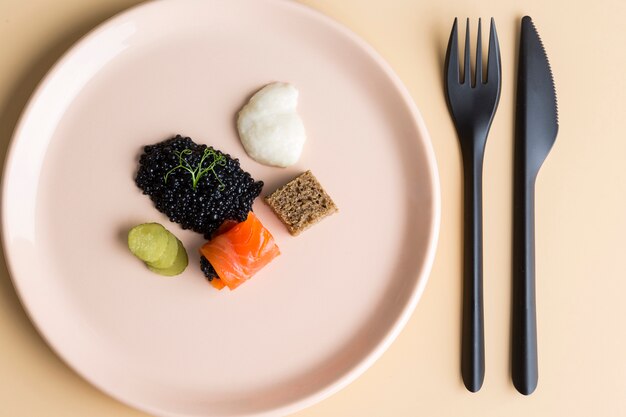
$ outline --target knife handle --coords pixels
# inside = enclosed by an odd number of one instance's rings
[[[525,395],[531,394],[537,388],[538,378],[537,337],[536,318],[535,275],[534,191],[535,178],[524,174],[523,169],[516,169],[516,176],[514,184],[514,219],[513,242],[513,277],[512,322],[512,380],[514,385],[519,392]]]
[[[483,149],[467,149],[463,152],[464,180],[464,248],[463,277],[462,337],[462,348],[461,367],[463,380],[467,389],[472,392],[477,392],[483,384],[485,371],[484,333],[483,292],[482,202],[482,181]]]

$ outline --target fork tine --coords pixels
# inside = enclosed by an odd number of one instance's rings
[[[457,18],[455,18],[451,33],[449,40],[446,54],[445,63],[446,79],[447,85],[458,84],[460,83],[459,60],[458,51]]]
[[[487,83],[493,83],[500,84],[501,72],[500,54],[497,34],[494,19],[491,17],[490,36],[489,41],[487,77]]]
[[[470,22],[468,17],[466,23],[465,47],[464,56],[464,67],[463,84],[467,84],[471,87],[471,80],[470,57]]]
[[[481,18],[479,18],[478,23],[477,45],[476,50],[476,56],[475,77],[474,86],[476,86],[483,83],[482,58],[482,47],[481,26],[482,28],[481,22]]]

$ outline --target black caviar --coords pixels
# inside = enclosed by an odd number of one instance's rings
[[[210,282],[214,279],[219,279],[219,277],[216,271],[212,265],[205,256],[201,255],[200,260],[200,265],[201,269],[205,276]]]
[[[255,199],[260,193],[264,182],[254,180],[250,174],[241,169],[239,160],[205,145],[196,144],[191,138],[178,136],[153,145],[145,146],[139,161],[139,168],[134,181],[144,194],[149,195],[156,208],[168,216],[171,221],[179,223],[184,229],[190,229],[204,235],[207,240],[213,234],[225,220],[245,221]],[[207,172],[196,181],[195,188],[191,173],[184,169],[173,169],[180,164],[182,152],[186,166],[207,168],[213,160],[209,158],[200,163],[207,151],[213,151],[212,155],[223,155],[222,164],[216,164],[213,170]]]

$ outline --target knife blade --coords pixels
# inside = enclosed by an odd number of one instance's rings
[[[512,343],[512,381],[517,390],[524,395],[529,395],[536,389],[538,380],[537,334],[535,284],[535,241],[534,218],[535,183],[538,172],[554,143],[558,132],[558,113],[556,93],[552,72],[545,49],[531,17],[525,16],[521,22],[517,92],[515,139],[513,257]]]

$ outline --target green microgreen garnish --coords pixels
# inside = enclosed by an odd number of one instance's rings
[[[190,149],[185,149],[181,152],[177,151],[173,151],[179,157],[179,165],[169,170],[164,177],[165,184],[167,182],[168,176],[177,169],[183,169],[191,174],[192,182],[192,188],[195,190],[200,179],[209,172],[212,172],[214,176],[219,183],[218,189],[222,192],[225,188],[225,184],[220,179],[215,170],[216,166],[225,166],[227,162],[224,155],[209,148],[205,148],[204,152],[200,161],[195,168],[190,165],[186,158],[187,155],[190,155],[194,152]],[[211,156],[213,159],[207,166],[203,168],[204,161]]]

